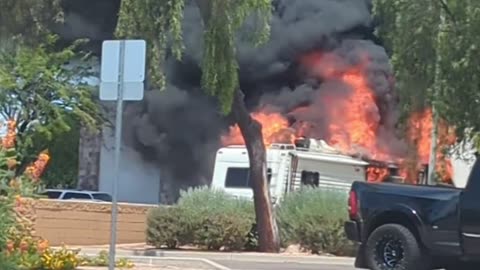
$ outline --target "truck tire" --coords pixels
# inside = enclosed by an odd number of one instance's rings
[[[398,224],[386,224],[375,229],[368,238],[365,251],[365,258],[370,269],[375,270],[409,270],[413,269],[418,270],[424,270],[431,269],[428,258],[424,253],[420,245],[415,237],[410,230],[403,226]]]

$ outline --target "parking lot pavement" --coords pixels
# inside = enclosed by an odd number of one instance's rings
[[[240,261],[224,260],[226,261],[219,260],[215,260],[215,262],[227,267],[231,270],[269,270],[273,269],[278,270],[355,270],[355,268],[351,266],[346,265],[324,264],[311,263],[307,263],[277,262],[264,262],[244,261]]]
[[[130,259],[138,265],[138,263],[146,264],[163,269],[176,269],[193,270],[270,270],[272,269],[279,270],[355,270],[352,258],[345,258],[322,256],[305,256],[301,255],[295,256],[287,256],[279,254],[234,253],[212,252],[167,251],[165,250],[137,250],[133,251],[118,249],[117,256]],[[98,254],[98,249],[84,248],[83,253],[91,255]],[[152,270],[157,268],[147,268]]]

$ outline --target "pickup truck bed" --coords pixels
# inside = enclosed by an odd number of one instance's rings
[[[345,232],[350,240],[358,242],[360,246],[356,262],[357,267],[377,270],[394,269],[402,269],[423,270],[449,267],[458,270],[471,269],[480,270],[480,212],[480,163],[476,162],[470,176],[466,189],[441,186],[420,186],[399,184],[355,182],[352,186],[349,201],[349,210],[350,220],[345,223]]]

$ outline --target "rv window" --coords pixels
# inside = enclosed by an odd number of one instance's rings
[[[249,168],[228,168],[226,178],[225,187],[230,188],[251,188],[251,184],[249,180]],[[268,184],[270,184],[271,176],[272,176],[272,172],[270,168],[268,168],[267,172]]]
[[[301,178],[302,187],[303,186],[309,186],[318,187],[319,185],[319,180],[320,176],[318,172],[302,171]]]

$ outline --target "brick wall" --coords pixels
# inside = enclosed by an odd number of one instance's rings
[[[37,235],[49,240],[51,245],[101,245],[108,244],[110,240],[111,203],[76,202],[49,200],[38,200],[34,202],[35,220],[35,230]],[[146,217],[148,210],[154,206],[127,204],[120,203],[117,227],[117,242],[122,244],[131,243],[141,243],[145,242]]]

